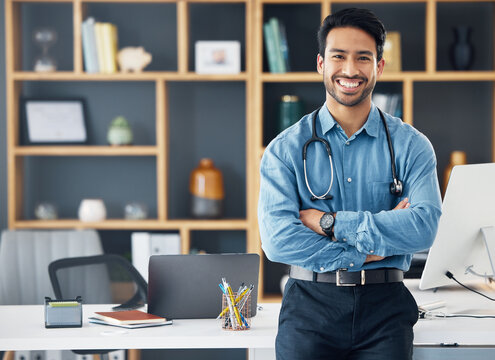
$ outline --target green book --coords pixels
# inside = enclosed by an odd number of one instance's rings
[[[279,20],[276,18],[271,18],[269,21],[272,30],[275,46],[276,51],[275,51],[278,71],[279,73],[283,73],[287,72],[283,53],[282,52],[282,48],[280,28]]]
[[[270,73],[277,73],[281,71],[278,68],[276,51],[274,39],[272,32],[271,26],[268,22],[263,25],[264,37],[265,45],[269,68]]]

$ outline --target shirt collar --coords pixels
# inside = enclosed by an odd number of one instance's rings
[[[377,137],[380,123],[380,115],[377,107],[372,103],[370,112],[367,120],[362,128],[356,132],[356,136],[364,130],[365,130],[368,135],[373,137]],[[338,124],[330,113],[325,103],[320,109],[318,113],[318,117],[320,121],[321,131],[322,129],[322,134],[325,134]]]

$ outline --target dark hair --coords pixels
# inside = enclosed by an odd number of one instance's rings
[[[354,27],[362,30],[368,33],[375,39],[377,52],[377,60],[380,61],[383,54],[383,47],[386,36],[386,31],[384,25],[376,16],[373,12],[367,9],[347,8],[330,15],[325,18],[318,32],[318,37],[319,53],[323,58],[325,52],[327,35],[333,28],[346,27]]]

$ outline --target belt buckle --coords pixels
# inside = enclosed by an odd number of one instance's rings
[[[336,272],[336,286],[350,286],[365,285],[365,270],[361,270],[360,273],[361,275],[360,284],[352,283],[342,283],[341,280],[340,276],[341,272],[347,272],[347,269],[338,269]]]

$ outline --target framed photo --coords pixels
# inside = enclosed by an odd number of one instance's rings
[[[399,72],[402,70],[401,61],[401,34],[396,31],[390,31],[392,32],[387,32],[386,39],[384,46],[383,57],[385,60],[385,71],[392,72]]]
[[[240,41],[197,41],[195,44],[195,69],[197,74],[236,74],[240,73]]]
[[[83,99],[40,99],[28,98],[22,100],[22,111],[23,115],[22,126],[22,143],[26,145],[61,144],[82,144],[87,143],[88,138],[87,133],[85,113],[85,105]]]

